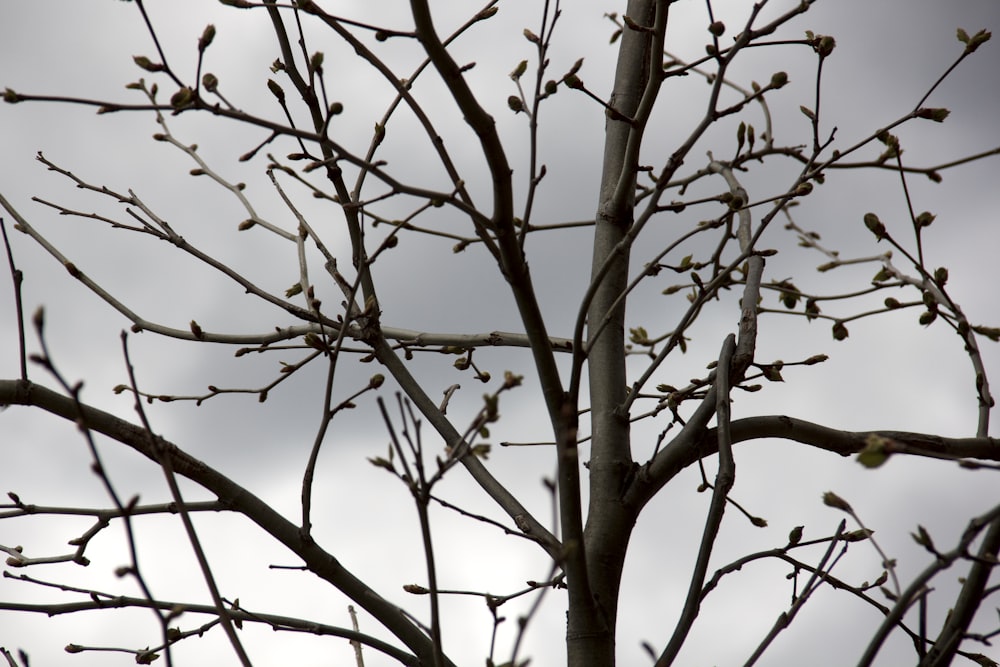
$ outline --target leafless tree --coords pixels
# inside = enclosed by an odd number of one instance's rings
[[[90,107],[108,118],[143,116],[157,123],[154,139],[193,164],[189,173],[241,207],[240,221],[203,208],[202,219],[182,219],[154,200],[186,197],[101,185],[99,156],[75,166],[39,152],[38,161],[109,210],[43,199],[33,215],[0,195],[19,339],[17,376],[0,381],[0,404],[76,423],[110,504],[97,509],[51,505],[11,477],[0,545],[8,556],[5,578],[36,589],[58,586],[71,601],[24,602],[0,593],[3,615],[139,608],[155,612],[158,634],[120,640],[137,662],[181,662],[176,653],[203,635],[224,635],[240,664],[253,665],[248,626],[315,635],[351,641],[338,660],[444,666],[461,663],[451,650],[465,622],[448,600],[473,596],[491,613],[490,646],[479,647],[488,664],[527,664],[530,631],[544,609],[566,610],[565,662],[574,667],[614,665],[621,655],[622,582],[638,517],[668,489],[690,492],[693,470],[705,495],[668,511],[701,523],[687,558],[661,564],[644,576],[669,579],[685,592],[679,600],[661,601],[661,634],[642,644],[655,666],[676,665],[707,600],[761,562],[774,562],[784,606],[743,655],[754,664],[824,588],[879,618],[836,662],[872,665],[891,635],[909,642],[908,664],[947,665],[958,655],[984,666],[998,629],[981,604],[1000,589],[991,577],[1000,544],[1000,497],[976,498],[974,512],[947,518],[965,529],[944,545],[911,514],[899,514],[919,547],[904,572],[846,493],[815,488],[815,498],[844,516],[839,525],[785,528],[766,550],[719,550],[726,531],[768,525],[739,495],[735,445],[768,439],[808,446],[834,465],[889,468],[901,457],[931,460],[937,468],[996,473],[1000,443],[988,434],[993,401],[982,342],[1000,340],[1000,330],[964,311],[928,241],[935,214],[921,211],[911,190],[1000,153],[996,146],[919,165],[905,157],[904,129],[933,133],[950,111],[929,101],[942,82],[990,39],[987,30],[958,31],[954,60],[891,120],[844,139],[827,109],[824,74],[838,53],[834,36],[802,30],[799,20],[817,1],[738,3],[724,12],[708,0],[696,20],[679,0],[634,0],[603,19],[611,44],[570,55],[559,40],[572,29],[558,0],[532,3],[532,28],[511,30],[498,0],[456,19],[459,7],[432,7],[427,0],[349,14],[334,2],[222,0],[234,22],[205,26],[193,52],[168,47],[151,1],[129,3],[148,34],[149,53],[132,58],[143,76],[114,99],[6,88],[5,102],[25,106]],[[968,385],[976,416],[965,437],[906,431],[906,424],[859,432],[768,409],[735,418],[787,378],[804,392],[829,359],[820,352],[785,361],[759,355],[766,321],[808,322],[843,342],[857,321],[883,321],[901,336],[914,324],[947,331],[972,365]],[[338,545],[317,535],[329,509],[318,494],[357,475],[321,463],[355,407],[365,410],[367,435],[388,442],[388,449],[354,457],[409,494],[416,511],[399,506],[400,521],[417,526],[425,579],[406,585],[407,607],[380,582],[355,575]],[[157,422],[168,409],[238,403],[241,412],[294,391],[309,398],[311,442],[286,443],[282,458],[299,469],[299,508],[291,514],[231,473],[247,464],[237,456],[204,463]],[[144,299],[127,284],[107,284],[79,259],[93,248],[61,246],[46,220],[52,212],[123,235],[164,242],[247,294],[265,316],[244,327],[243,300],[181,328],[156,313],[187,302],[181,288],[155,283],[170,300]],[[65,358],[90,354],[88,344],[51,346],[43,312],[22,303],[21,247],[14,228],[125,319],[116,395],[134,398],[134,418],[125,418],[91,405],[95,390],[64,374]],[[207,548],[203,517],[219,512],[230,522],[245,518],[295,562],[271,564],[310,573],[352,604],[350,626],[243,605]],[[163,391],[132,355],[155,335],[269,364],[269,378],[258,385],[213,381],[203,393]],[[439,525],[456,520],[506,537],[513,559],[530,550],[539,574],[518,589],[455,590],[442,551],[480,559],[477,543],[439,540]],[[207,600],[175,599],[150,581],[181,575],[156,573],[140,557],[142,524],[165,515],[180,521],[209,595]],[[892,198],[864,204],[868,214],[836,223],[867,232],[867,245],[837,250],[810,210],[820,194],[855,172],[893,179]],[[129,596],[76,585],[64,568],[57,583],[31,572],[88,564],[97,537],[122,525],[130,555],[118,574],[138,584],[141,595]],[[5,538],[15,521],[81,515],[91,522],[70,553],[52,556]],[[604,115],[603,159],[581,180],[572,147],[547,144],[547,127],[572,126],[580,109]],[[105,461],[124,447],[141,453],[162,476],[170,495],[145,503]],[[267,176],[270,192],[231,179],[234,164],[211,154],[227,127],[245,144],[239,159]],[[212,61],[226,31],[243,29],[267,23],[272,42],[241,46],[238,58]],[[490,330],[491,291],[500,283],[517,308],[513,332]],[[537,276],[584,275],[570,248],[590,233],[590,275],[551,289]],[[865,581],[835,569],[848,553],[876,553],[880,567]],[[389,498],[382,486],[354,502],[350,513],[366,523]],[[589,77],[594,59],[618,54],[610,92]],[[543,408],[536,424],[512,424],[507,406],[522,400]],[[704,34],[702,54],[674,53],[675,31]],[[462,58],[488,48],[483,58],[507,61],[508,79]],[[443,294],[429,283],[451,260],[456,267]],[[820,271],[787,277],[803,253]],[[783,71],[762,70],[773,51],[792,64]],[[395,317],[417,307],[426,315],[416,326]],[[267,215],[259,202],[272,196],[285,207]],[[754,468],[751,484],[781,485]],[[182,269],[159,280],[189,286]],[[547,488],[547,497],[524,491],[523,480]],[[74,642],[65,650],[88,654],[101,648]],[[503,439],[503,433],[532,433],[531,442]],[[582,201],[593,213],[563,217]],[[260,76],[253,95],[238,82]],[[980,243],[997,245],[996,225]],[[6,648],[7,664],[28,663]],[[134,252],[104,247],[100,256]]]

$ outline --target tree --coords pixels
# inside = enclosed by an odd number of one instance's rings
[[[41,541],[4,542],[9,576],[33,593],[54,580],[29,574],[57,563],[66,595],[32,602],[4,594],[0,607],[12,615],[124,607],[143,610],[147,623],[121,631],[116,644],[140,661],[187,662],[204,650],[196,637],[226,638],[226,661],[250,664],[266,652],[301,663],[351,659],[342,637],[372,664],[524,664],[532,654],[576,666],[634,663],[639,645],[656,665],[736,660],[698,645],[697,626],[720,641],[707,609],[726,590],[782,585],[780,595],[738,606],[756,636],[731,643],[749,665],[805,624],[799,611],[822,606],[826,626],[839,623],[843,598],[865,622],[832,652],[826,642],[807,661],[868,664],[890,649],[896,661],[943,666],[959,655],[986,665],[996,627],[987,603],[1000,540],[1000,506],[995,491],[975,493],[942,520],[961,529],[943,540],[915,497],[888,514],[860,489],[826,490],[820,470],[792,470],[804,445],[812,467],[873,469],[867,483],[886,494],[899,459],[927,459],[938,480],[919,482],[938,506],[997,470],[1000,444],[990,436],[989,352],[979,346],[1000,336],[953,286],[987,282],[970,261],[944,268],[934,212],[920,212],[939,181],[1000,152],[980,137],[978,150],[913,160],[949,113],[936,91],[991,38],[988,30],[959,30],[953,57],[886,121],[857,117],[865,98],[831,106],[824,81],[844,46],[801,22],[819,2],[716,5],[640,0],[600,19],[612,46],[599,48],[571,36],[586,16],[552,1],[509,19],[496,1],[472,11],[420,1],[342,16],[334,3],[225,0],[189,42],[176,42],[166,7],[136,0],[126,8],[145,36],[128,93],[46,95],[42,82],[9,83],[6,114],[54,101],[64,123],[83,122],[67,108],[86,106],[111,119],[155,120],[157,145],[126,169],[162,179],[142,187],[105,185],[101,156],[74,165],[40,152],[39,162],[89,195],[27,211],[4,196],[10,257],[19,353],[0,389],[0,401],[39,424],[55,416],[78,425],[104,504],[91,510],[84,492],[60,507],[11,474],[4,526],[52,517],[88,517],[70,555]],[[816,349],[863,340],[887,358],[914,335],[915,320],[972,363],[965,391],[974,400],[960,434],[923,432],[912,388],[949,401],[927,351],[909,361],[931,369],[927,387],[907,387],[858,347],[861,368]],[[20,269],[39,246],[128,323],[117,357],[104,357],[51,307],[32,316],[22,292],[44,268]],[[843,371],[837,392],[851,395],[874,384],[875,416],[897,411],[913,421],[855,428],[856,416],[824,401],[825,365]],[[664,557],[634,576],[626,566],[638,521],[649,514],[664,524],[656,541]],[[775,525],[786,488],[801,483],[829,509],[803,524]],[[115,379],[113,402],[69,372],[79,357],[99,358]],[[917,548],[903,556],[871,532],[870,515],[911,534]],[[237,354],[232,376],[181,375],[178,366],[216,364],[220,345]],[[82,579],[73,566],[110,569],[124,559],[115,593]],[[52,212],[86,223],[85,245],[46,227]],[[959,232],[961,254],[995,247],[996,229]],[[164,265],[157,254],[135,256],[148,236],[195,262]],[[643,587],[655,593],[655,624],[631,628]],[[603,156],[581,169],[582,143],[604,127]],[[283,587],[274,608],[258,607],[253,578]],[[566,611],[565,650],[553,652],[546,622]],[[618,61],[607,86],[592,62],[613,53]],[[122,552],[100,553],[112,527],[123,526]],[[806,392],[818,397],[823,412],[792,411]],[[37,445],[24,437],[8,440],[9,458]],[[305,651],[261,645],[297,646],[297,631],[318,635]],[[80,464],[66,453],[65,474],[83,486]],[[137,451],[159,483],[132,471]],[[23,463],[64,470],[59,460],[34,456]],[[2,639],[35,652],[47,640]],[[217,298],[206,293],[218,280],[234,288]],[[66,650],[87,655],[98,648],[80,640]],[[180,158],[195,180],[174,181]],[[843,560],[861,561],[862,571],[841,574]],[[119,37],[131,49],[140,32],[132,28]],[[780,454],[749,443],[786,443]],[[146,525],[183,534],[144,535]],[[952,213],[948,228],[972,229]],[[187,589],[196,563],[200,587]]]

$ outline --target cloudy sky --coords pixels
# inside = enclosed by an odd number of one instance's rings
[[[196,166],[184,152],[150,138],[159,129],[150,113],[95,115],[90,108],[34,103],[0,106],[0,193],[80,268],[142,317],[183,330],[193,318],[208,332],[249,335],[292,324],[288,316],[167,245],[90,219],[63,217],[31,197],[124,221],[128,215],[111,199],[78,188],[34,159],[37,153],[90,184],[134,194],[187,239],[278,295],[300,279],[295,245],[260,228],[236,233],[248,210],[231,192],[188,171]],[[829,324],[778,314],[762,319],[758,362],[829,354],[824,366],[785,369],[785,383],[737,397],[733,417],[785,413],[846,429],[904,429],[971,437],[976,425],[974,375],[959,338],[940,323],[923,329],[911,311],[851,323],[847,341],[834,342]],[[740,445],[735,498],[770,526],[754,529],[735,512],[728,513],[712,568],[748,552],[782,545],[790,528],[804,523],[811,538],[831,533],[841,517],[818,500],[828,488],[849,499],[895,559],[904,582],[929,562],[908,536],[919,521],[942,547],[953,543],[970,517],[997,504],[995,477],[922,461],[895,461],[875,473],[781,442]],[[824,72],[822,118],[843,148],[907,113],[962,51],[954,30],[1000,29],[1000,7],[992,0],[821,0],[772,39],[800,39],[805,30],[836,36],[838,46]],[[404,583],[426,583],[414,510],[404,487],[365,459],[385,453],[387,434],[369,395],[337,419],[319,461],[316,539],[382,594],[426,618],[425,607],[400,590]],[[141,103],[141,94],[123,88],[140,77],[159,82],[165,100],[176,86],[135,66],[132,56],[158,57],[135,4],[112,1],[7,0],[0,14],[0,85],[20,92]],[[302,468],[318,421],[326,369],[314,362],[274,390],[262,406],[251,393],[148,406],[155,430],[247,487],[296,521]],[[385,325],[434,332],[519,331],[516,310],[496,269],[478,248],[452,254],[454,240],[410,235],[375,264]],[[646,664],[640,641],[660,647],[679,611],[708,498],[696,493],[697,471],[687,471],[647,508],[634,534],[624,582],[618,644],[621,664]],[[939,216],[924,238],[928,265],[949,267],[951,293],[976,325],[1000,326],[1000,303],[995,294],[997,157],[945,171],[941,185],[917,175],[907,180],[914,209]],[[30,238],[14,233],[27,313],[44,304],[52,355],[67,378],[85,380],[84,400],[133,421],[132,402],[110,390],[126,379],[118,334],[130,323],[73,279]],[[219,30],[203,68],[217,75],[226,99],[250,113],[284,121],[265,80],[287,81],[267,68],[279,54],[264,14],[197,0],[148,0],[148,11],[172,68],[193,80],[197,38],[209,22]],[[348,626],[347,600],[308,576],[267,566],[296,564],[289,554],[230,516],[207,516],[198,524],[225,593],[250,608]],[[42,505],[106,506],[108,502],[74,427],[18,407],[0,413],[0,488]],[[580,94],[561,89],[539,116],[541,160],[548,169],[532,215],[535,225],[586,220],[594,215],[603,139],[603,110]],[[946,123],[915,122],[898,131],[909,165],[928,166],[999,146],[1000,52],[992,41],[959,68],[925,103],[952,111]],[[523,198],[528,174],[527,122],[507,109],[513,66],[534,54],[521,30],[537,30],[542,3],[500,2],[498,14],[455,43],[456,60],[476,64],[467,75],[481,101],[496,117]],[[305,355],[300,349],[234,358],[232,346],[198,345],[144,334],[129,337],[140,385],[152,394],[201,395],[207,387],[260,388]],[[765,564],[747,568],[709,598],[682,657],[684,664],[735,664],[747,656],[788,602],[786,568]],[[909,242],[906,201],[897,174],[835,173],[794,211],[796,223],[848,258],[882,253],[860,221],[871,210]],[[443,587],[505,594],[548,575],[544,555],[485,526],[440,511],[434,515]],[[34,664],[131,664],[128,656],[62,653],[67,643],[140,647],[157,641],[157,627],[148,613],[95,613],[51,619],[0,612],[0,647],[28,650]],[[210,117],[187,114],[166,119],[171,131],[230,183],[246,182],[246,196],[259,216],[293,232],[297,224],[264,173],[269,150],[284,163],[296,145],[277,141],[247,163],[236,159],[267,138],[266,132]],[[880,616],[841,592],[822,590],[761,664],[851,665]],[[310,50],[324,51],[328,96],[345,104],[331,134],[351,151],[364,151],[393,91],[331,34],[306,22]],[[550,333],[569,337],[590,268],[589,228],[531,236],[528,255]],[[557,78],[582,56],[581,79],[599,96],[610,91],[615,59],[606,12],[623,11],[619,3],[588,0],[567,5],[556,28],[549,78]],[[814,61],[801,46],[750,50],[730,74],[744,88],[787,70],[793,84],[769,97],[777,142],[795,146],[812,140],[799,105],[814,106]],[[208,600],[177,519],[140,521],[141,563],[156,595],[179,602]],[[825,258],[776,224],[761,245],[780,249],[764,280],[794,279],[803,291],[848,292],[867,286],[876,266],[817,273]],[[642,162],[659,166],[704,113],[707,85],[695,76],[669,82],[657,106]],[[480,206],[488,202],[489,184],[475,141],[436,79],[425,75],[414,87]],[[111,575],[127,558],[119,526],[111,526],[90,547],[91,567],[47,566],[27,571],[39,579],[135,596],[135,585]],[[541,482],[554,468],[548,447],[496,448],[487,465],[547,524],[552,501]],[[447,188],[444,174],[410,116],[390,122],[380,155],[396,175],[424,188]],[[738,319],[732,300],[705,310],[688,355],[671,357],[654,381],[682,386],[702,373]],[[351,664],[346,642],[245,630],[254,663]],[[480,597],[448,598],[445,640],[457,664],[483,664],[492,621]],[[460,383],[449,413],[461,429],[472,418],[486,389],[445,355],[422,355],[412,365],[432,396]],[[22,544],[33,557],[63,552],[89,521],[32,517],[0,520],[0,546]],[[504,397],[492,441],[534,442],[550,438],[535,384]],[[158,469],[108,441],[100,445],[120,494],[160,503],[169,497]],[[340,213],[286,177],[280,182],[341,263],[349,267],[349,248]],[[665,273],[629,302],[629,324],[658,333],[672,328],[684,296],[662,297],[672,278]],[[682,0],[673,6],[667,49],[682,60],[700,57],[708,37],[704,3]],[[560,663],[565,608],[555,592],[531,626],[524,651],[539,664]],[[654,221],[634,253],[636,268],[714,209],[693,207],[686,215]],[[412,26],[404,3],[328,2],[329,12],[406,31]],[[0,291],[1,377],[17,378],[16,329],[10,279]],[[771,159],[744,177],[752,199],[783,193],[796,166]],[[230,654],[218,629],[176,648],[178,663],[228,663]],[[442,483],[440,494],[474,512],[501,518],[460,470]],[[834,574],[856,583],[879,576],[881,558],[866,545],[854,545]],[[81,596],[0,578],[0,600],[69,602]],[[522,351],[482,350],[473,359],[497,379],[507,369],[530,375],[530,357]],[[414,42],[366,40],[401,77],[419,61]],[[707,151],[731,155],[736,122],[722,122],[691,154],[687,168],[701,168]],[[350,362],[338,367],[335,401],[353,394],[377,368]],[[453,234],[470,234],[467,219],[437,208],[417,222]],[[438,2],[444,35],[479,9],[477,5]],[[732,34],[746,18],[747,2],[712,3]],[[326,305],[341,301],[313,254],[309,273]],[[650,453],[663,422],[634,428],[636,456]],[[415,204],[396,197],[377,209],[388,218],[406,216]],[[939,579],[934,601],[942,613],[958,571]],[[1000,352],[987,341],[982,344],[987,371],[1000,372]],[[499,636],[498,661],[508,659],[513,620]],[[831,303],[823,311],[846,316],[865,307]],[[910,650],[902,640],[887,649],[886,663]],[[688,194],[692,197],[719,194],[721,181]],[[763,15],[773,17],[794,3],[774,1]],[[744,117],[761,131],[763,119],[755,108]],[[433,451],[441,445],[425,425],[425,444]],[[361,630],[384,636],[364,615]],[[367,198],[386,192],[371,179]],[[367,665],[389,664],[370,650]],[[675,264],[698,244],[667,258]],[[526,609],[511,602],[510,619]],[[38,368],[34,380],[54,385]]]

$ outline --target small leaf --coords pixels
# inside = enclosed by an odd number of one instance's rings
[[[394,466],[392,462],[382,457],[369,457],[368,460],[371,464],[377,467],[385,469],[393,473],[396,473]]]
[[[875,284],[885,282],[891,279],[892,275],[886,267],[882,267],[872,279],[872,283]]]
[[[636,22],[630,17],[624,14],[622,18],[625,25],[631,29],[638,32],[650,32],[651,28],[641,25]]]
[[[976,34],[970,37],[965,30],[959,28],[957,32],[957,38],[967,46],[964,51],[965,55],[974,52],[979,46],[987,41],[991,38],[992,34],[984,29],[979,30]]]
[[[525,72],[527,68],[528,62],[527,60],[521,60],[518,64],[513,71],[509,75],[512,80],[517,81]]]
[[[876,434],[870,434],[866,439],[866,445],[858,455],[856,461],[865,467],[870,468],[877,468],[884,464],[891,454],[890,444],[892,443],[888,439]]]
[[[926,529],[922,525],[917,526],[918,533],[911,533],[911,535],[918,545],[923,546],[933,553],[936,553],[933,541]]]
[[[994,342],[1000,342],[1000,328],[977,325],[973,325],[972,330],[977,333],[986,337]]]
[[[872,535],[874,531],[870,529],[860,529],[843,534],[842,539],[847,542],[857,542],[867,540]]]
[[[764,366],[762,369],[763,376],[769,381],[774,382],[782,382],[784,381],[779,370],[774,366]]]

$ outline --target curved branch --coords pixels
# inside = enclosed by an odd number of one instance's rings
[[[1000,439],[991,437],[953,438],[930,434],[894,430],[860,431],[839,430],[804,420],[782,415],[771,415],[734,420],[730,425],[732,443],[771,438],[793,441],[844,456],[858,453],[865,448],[869,436],[876,435],[888,440],[887,452],[892,453],[955,460],[966,460],[967,465],[975,465],[975,459],[1000,462]],[[674,441],[674,445],[661,451],[647,467],[645,473],[638,476],[626,494],[624,502],[640,509],[658,490],[678,473],[698,460],[713,455],[718,451],[718,437],[715,427],[696,431],[685,429]]]
[[[193,457],[162,437],[150,435],[145,429],[104,411],[82,404],[79,411],[76,402],[71,398],[29,381],[0,380],[0,404],[33,406],[73,422],[80,420],[85,426],[133,449],[157,463],[164,456],[169,457],[175,473],[190,479],[213,493],[230,508],[244,515],[302,559],[309,571],[330,583],[370,613],[426,664],[433,664],[434,647],[428,636],[399,609],[350,572],[333,555],[302,535],[299,528],[258,497],[203,462]]]
[[[416,657],[375,637],[356,631],[297,618],[271,614],[251,612],[241,608],[227,609],[230,618],[242,622],[267,624],[274,630],[299,631],[314,634],[340,637],[364,644],[391,657],[404,665],[419,666],[420,662]],[[31,613],[41,613],[52,616],[91,610],[131,608],[135,607],[154,608],[168,612],[182,609],[186,613],[217,615],[217,611],[214,606],[166,601],[153,601],[143,598],[116,596],[108,598],[99,596],[88,601],[56,604],[36,604],[0,602],[0,610]],[[20,578],[4,574],[12,578]]]

